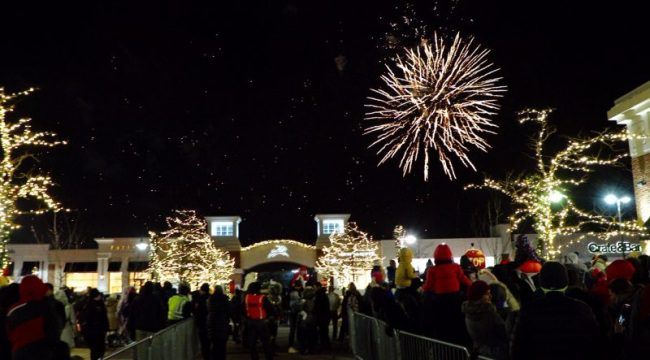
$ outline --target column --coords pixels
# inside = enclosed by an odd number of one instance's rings
[[[105,293],[109,290],[108,283],[109,279],[108,272],[108,261],[111,253],[98,253],[97,266],[98,278],[98,282],[97,289],[101,292]]]
[[[121,260],[121,265],[120,269],[122,282],[122,286],[123,290],[126,287],[130,286],[129,281],[129,277],[128,268],[129,258],[124,256]]]
[[[13,258],[12,261],[14,265],[13,277],[14,281],[15,281],[20,278],[20,273],[22,269],[23,265],[23,261],[22,258]]]

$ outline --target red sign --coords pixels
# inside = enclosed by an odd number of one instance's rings
[[[465,254],[467,257],[477,269],[484,269],[486,266],[486,260],[485,256],[481,250],[475,249],[469,249]]]

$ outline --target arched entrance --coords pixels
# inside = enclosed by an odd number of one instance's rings
[[[257,243],[241,249],[240,254],[240,268],[246,272],[250,269],[264,264],[281,263],[293,263],[311,268],[315,266],[316,260],[318,255],[316,246],[308,245],[297,241],[285,239],[287,240],[270,240]]]

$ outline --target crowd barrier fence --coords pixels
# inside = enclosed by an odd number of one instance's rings
[[[469,350],[465,347],[391,328],[381,320],[358,313],[352,313],[350,319],[350,345],[356,360],[471,360],[475,359],[482,360],[492,360],[484,356],[473,357]]]
[[[167,327],[160,331],[141,340],[132,343],[102,358],[104,360],[118,360],[123,359],[146,360],[153,360],[157,359],[166,360],[192,360],[196,359],[199,353],[198,337],[193,319],[189,318]]]

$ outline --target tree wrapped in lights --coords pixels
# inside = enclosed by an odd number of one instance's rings
[[[16,99],[31,93],[34,89],[16,93],[6,93],[4,88],[0,88],[0,139],[2,150],[0,169],[0,270],[9,265],[9,259],[6,247],[11,233],[21,227],[15,222],[20,215],[38,215],[46,212],[63,210],[62,206],[48,193],[53,184],[50,176],[36,174],[32,165],[36,158],[30,151],[35,147],[43,147],[48,148],[63,144],[66,142],[56,140],[56,134],[49,132],[37,132],[32,130],[29,118],[10,119],[9,115],[14,109],[14,103]]]
[[[425,42],[414,49],[407,50],[403,56],[397,56],[394,66],[387,66],[387,71],[381,78],[385,88],[371,90],[373,94],[369,98],[365,120],[373,124],[366,127],[364,134],[373,134],[378,137],[369,147],[377,147],[381,164],[397,156],[404,175],[408,174],[420,156],[424,156],[424,180],[428,180],[429,168],[429,150],[435,150],[444,172],[452,179],[456,178],[452,158],[456,158],[466,167],[474,167],[468,156],[471,147],[485,152],[490,146],[484,138],[486,134],[494,133],[496,126],[490,118],[500,109],[497,100],[506,89],[498,83],[501,78],[493,76],[497,70],[487,59],[489,50],[474,45],[473,39],[465,41],[458,33],[451,43],[435,35],[431,43]]]
[[[202,283],[217,284],[224,284],[230,281],[230,277],[234,272],[234,261],[227,252],[216,247],[207,231],[207,224],[204,219],[197,217],[196,212],[192,210],[175,210],[173,216],[167,217],[166,222],[169,229],[158,234],[150,231],[151,245],[151,258],[149,272],[156,281],[169,281],[173,283],[187,282],[193,288],[198,288]]]
[[[535,170],[531,173],[524,173],[501,180],[496,180],[488,177],[479,185],[468,185],[465,189],[491,189],[499,192],[510,198],[514,211],[510,218],[512,229],[516,229],[526,220],[532,220],[532,225],[538,236],[537,249],[543,257],[553,258],[559,255],[563,247],[570,245],[589,236],[595,236],[606,240],[616,236],[627,235],[642,235],[646,230],[633,221],[618,223],[608,217],[580,209],[566,194],[573,189],[587,182],[588,174],[593,172],[597,166],[616,166],[628,153],[613,151],[606,154],[604,149],[612,149],[615,144],[628,141],[630,135],[623,131],[617,132],[604,132],[589,138],[570,138],[565,147],[554,154],[548,154],[545,148],[550,137],[556,132],[548,123],[548,117],[552,111],[528,109],[519,113],[519,123],[534,123],[539,128],[532,140],[533,157],[536,163]],[[559,235],[571,235],[580,232],[584,235],[562,245],[554,242]],[[600,228],[600,232],[588,231],[593,227]]]
[[[323,254],[318,260],[316,264],[317,271],[322,275],[329,277],[333,277],[338,285],[343,285],[353,281],[358,286],[365,286],[370,280],[370,273],[376,261],[382,260],[378,255],[378,245],[364,232],[358,229],[357,225],[352,222],[346,225],[343,232],[334,232],[330,237],[331,246],[322,247]]]

